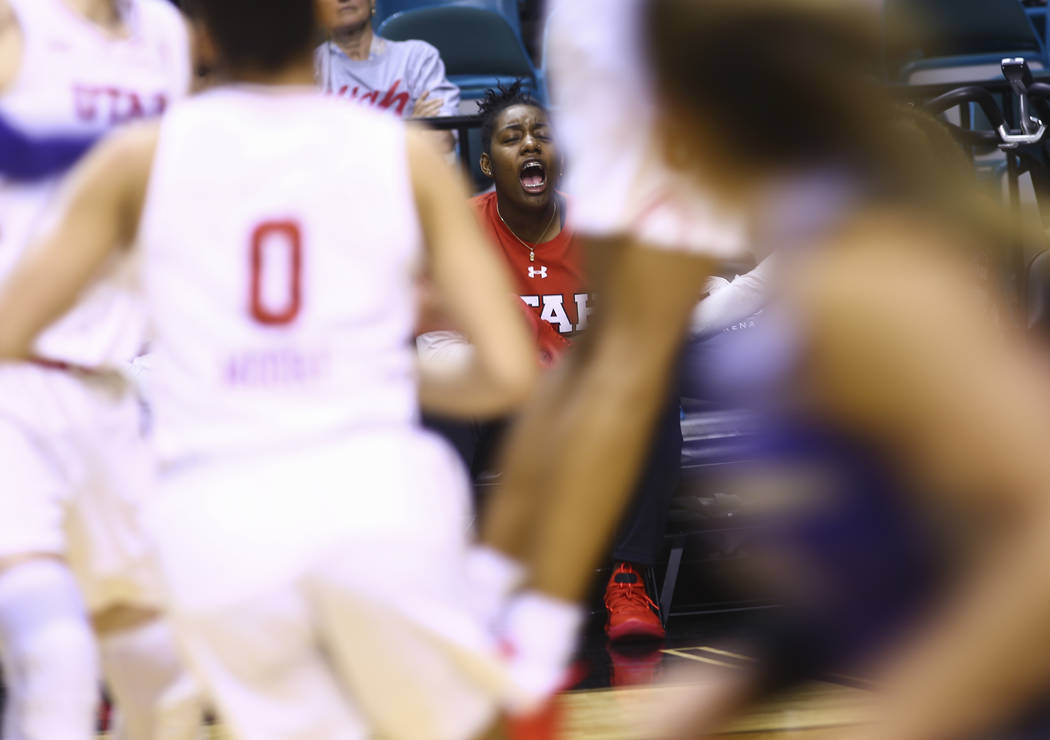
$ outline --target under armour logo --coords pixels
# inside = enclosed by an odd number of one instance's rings
[[[528,269],[528,274],[529,278],[534,278],[538,276],[542,279],[546,279],[548,276],[548,269],[546,266],[542,266],[538,269],[531,266]]]

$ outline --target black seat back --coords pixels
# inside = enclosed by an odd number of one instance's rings
[[[968,57],[974,59],[991,56],[1042,57],[1044,52],[1040,39],[1024,9],[1017,0],[885,0],[886,23],[890,29],[907,28],[911,19],[917,20],[920,28],[918,36],[908,35],[906,44],[893,44],[887,51],[887,68],[891,78],[899,78],[909,65],[921,60],[957,58],[961,61]]]

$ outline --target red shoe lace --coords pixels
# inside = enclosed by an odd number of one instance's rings
[[[649,596],[644,586],[640,583],[621,583],[615,582],[610,584],[613,588],[607,591],[605,598],[605,606],[610,612],[615,608],[612,604],[617,603],[617,607],[622,607],[619,602],[628,601],[639,607],[646,608],[658,613],[658,606]]]

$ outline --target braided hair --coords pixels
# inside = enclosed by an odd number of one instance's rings
[[[494,131],[496,120],[503,111],[515,105],[522,105],[534,107],[546,111],[545,107],[534,97],[523,89],[522,80],[517,80],[508,86],[500,84],[496,88],[487,90],[485,96],[478,102],[478,109],[482,119],[481,131],[482,147],[484,153],[491,154],[491,142]]]

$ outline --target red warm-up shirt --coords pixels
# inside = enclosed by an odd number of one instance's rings
[[[540,321],[566,340],[586,328],[591,302],[584,278],[583,255],[574,238],[574,234],[567,220],[558,236],[550,241],[535,246],[535,262],[530,262],[529,249],[520,242],[498,216],[496,192],[491,192],[473,198],[471,202],[485,228],[499,247],[512,273],[516,289],[522,300]],[[543,340],[541,331],[540,341],[542,346]]]

